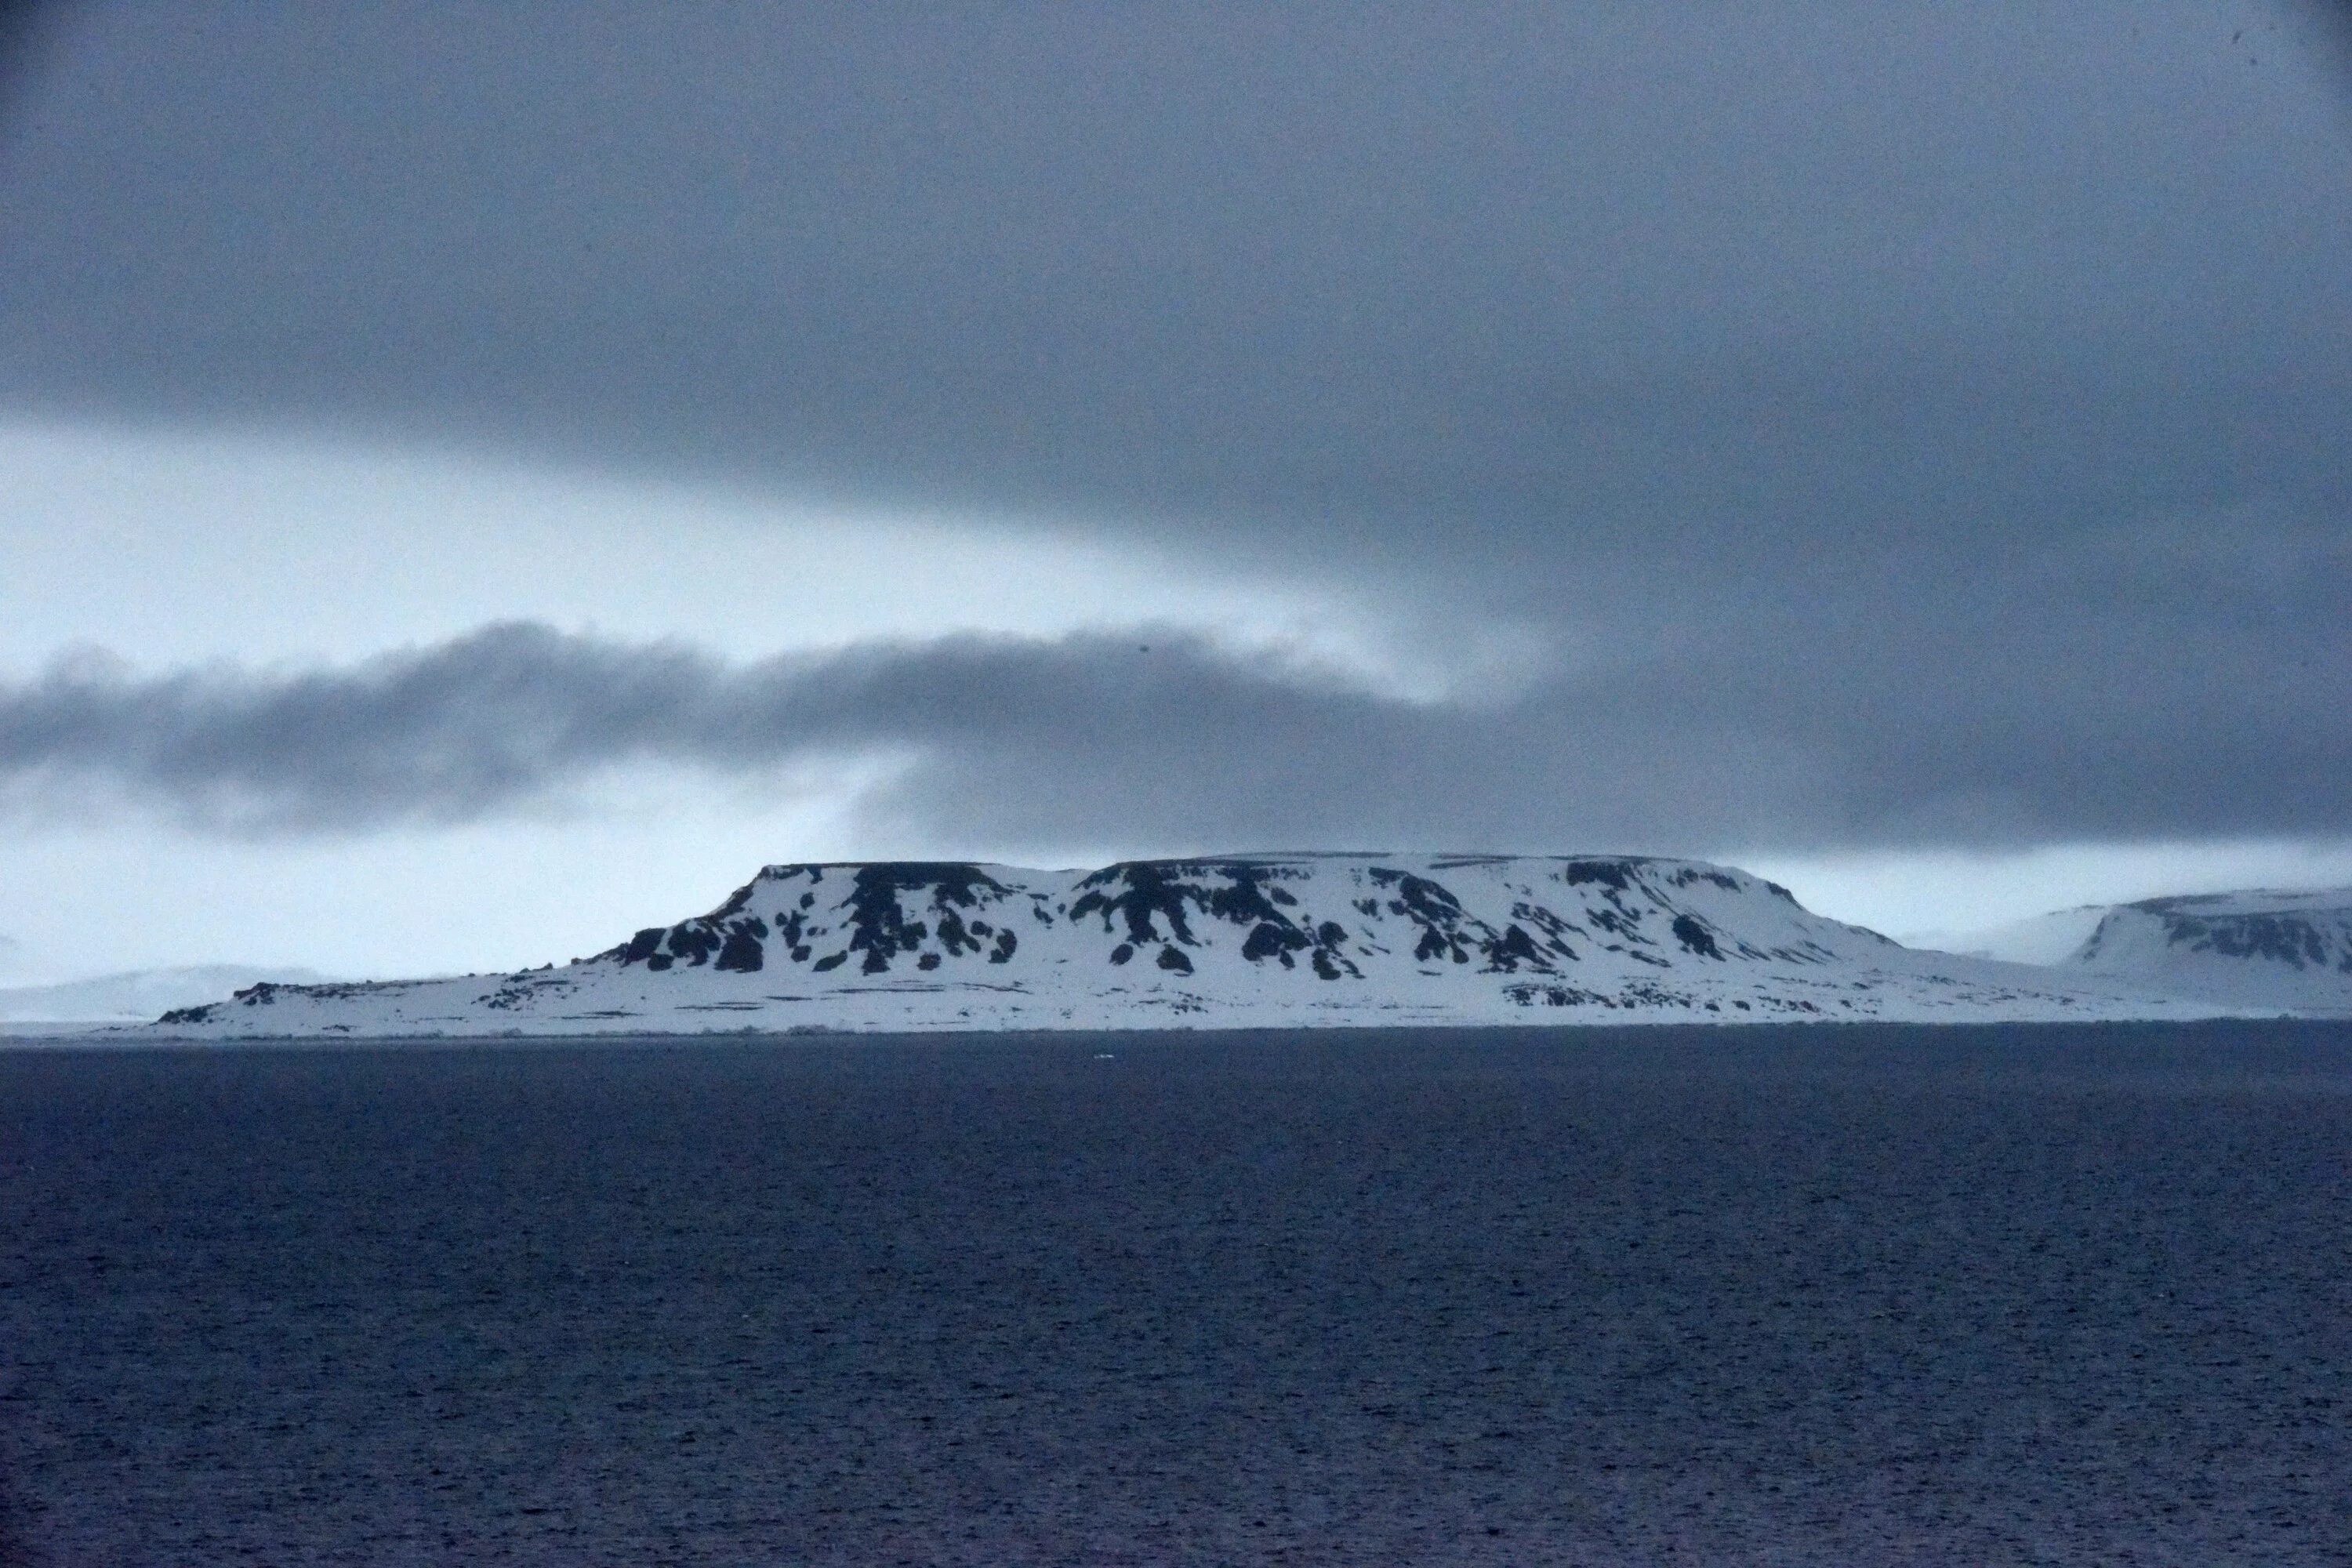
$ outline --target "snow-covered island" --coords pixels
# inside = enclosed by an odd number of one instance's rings
[[[1120,862],[1097,870],[1053,871],[945,861],[770,865],[708,915],[645,929],[592,959],[517,973],[405,982],[250,986],[226,1001],[173,1011],[149,1030],[195,1037],[372,1037],[656,1033],[1183,1028],[1863,1020],[1973,1022],[2189,1018],[2279,1009],[2176,993],[2090,965],[2044,967],[1919,951],[1806,910],[1783,889],[1740,870],[1700,862],[1647,858],[1290,854]]]

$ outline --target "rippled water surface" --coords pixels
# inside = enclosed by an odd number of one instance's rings
[[[1881,1028],[1092,1037],[380,1049],[0,1050],[0,1563],[2336,1563],[2352,1555],[2352,1029],[2284,1025],[2072,1030]]]

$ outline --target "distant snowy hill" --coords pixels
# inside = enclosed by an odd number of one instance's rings
[[[2298,892],[2258,890],[2155,899],[2107,909],[2087,938],[2062,964],[2062,972],[2097,975],[2240,1007],[2352,1016],[2352,889]]]
[[[161,1012],[226,998],[236,990],[263,982],[313,982],[321,978],[312,972],[297,968],[258,968],[243,965],[202,965],[130,972],[65,983],[0,987],[0,1025],[121,1022],[152,1020]]]
[[[593,959],[509,975],[357,984],[249,986],[231,1001],[173,1011],[156,1027],[196,1037],[489,1035],[640,1032],[1128,1028],[1826,1019],[1972,1020],[2198,1016],[2227,1009],[2166,997],[2128,982],[1915,951],[1805,910],[1783,889],[1744,872],[1696,862],[1622,857],[1286,855],[1126,862],[1088,872],[933,862],[769,866],[710,914],[640,932]]]

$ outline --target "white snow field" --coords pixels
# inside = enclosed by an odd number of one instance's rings
[[[1918,951],[1803,910],[1785,889],[1739,870],[1699,862],[1646,858],[1286,854],[1123,862],[1089,872],[944,862],[771,865],[708,915],[644,931],[595,958],[511,974],[387,983],[251,986],[226,1001],[173,1011],[149,1029],[192,1037],[367,1037],[740,1032],[1186,1028],[1848,1020],[2014,1022],[2210,1017],[2248,1010],[2230,1002],[2178,995],[2089,967],[2058,970]]]
[[[2114,905],[2089,904],[1979,928],[1906,932],[1898,939],[1910,947],[2035,965],[2052,965],[2066,961],[2082,944]]]

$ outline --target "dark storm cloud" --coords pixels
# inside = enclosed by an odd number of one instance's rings
[[[118,791],[205,827],[247,833],[358,831],[401,822],[475,820],[560,796],[614,765],[649,762],[752,779],[799,761],[884,752],[911,765],[863,808],[893,827],[950,844],[1118,841],[1167,849],[1328,842],[1336,822],[1359,844],[1697,849],[1768,838],[1786,843],[2162,836],[2184,830],[2329,829],[2352,811],[2352,746],[2315,737],[2309,715],[2352,671],[2226,670],[2234,696],[2190,713],[2158,701],[2118,712],[2090,681],[2058,667],[1993,721],[1927,684],[1897,730],[1791,672],[1747,669],[1706,657],[1549,683],[1502,707],[1414,703],[1365,693],[1275,656],[1227,653],[1168,630],[1035,640],[966,637],[730,666],[679,646],[626,646],[516,624],[348,668],[293,674],[217,668],[143,679],[86,657],[0,694],[0,782],[51,801]],[[2269,758],[2266,785],[2251,793],[2179,761],[2184,733],[2197,744]]]
[[[1202,654],[1196,787],[1080,727],[1057,769],[1019,705],[955,724],[877,724],[930,749],[900,808],[1031,831],[1459,838],[1455,822],[1498,837],[2018,842],[2077,833],[2340,830],[2352,554],[2352,135],[2340,26],[2328,8],[2135,4],[2106,7],[1780,5],[1687,16],[1652,6],[501,7],[128,5],[80,13],[0,131],[0,396],[24,406],[309,423],[772,475],[863,500],[964,503],[1215,549],[1286,552],[1354,576],[1411,581],[1453,613],[1534,618],[1600,668],[1477,719],[1270,684]],[[649,695],[639,728],[530,731],[511,787],[495,746],[359,766],[373,811],[472,809],[618,732],[696,756]],[[1090,691],[1105,666],[1061,646],[1018,655]],[[1294,732],[1351,761],[1304,779],[1280,761]],[[1511,762],[1489,781],[1425,759],[1473,742]],[[631,655],[595,689],[630,692],[656,667]],[[779,680],[810,701],[839,671]],[[943,655],[894,653],[859,679]]]

